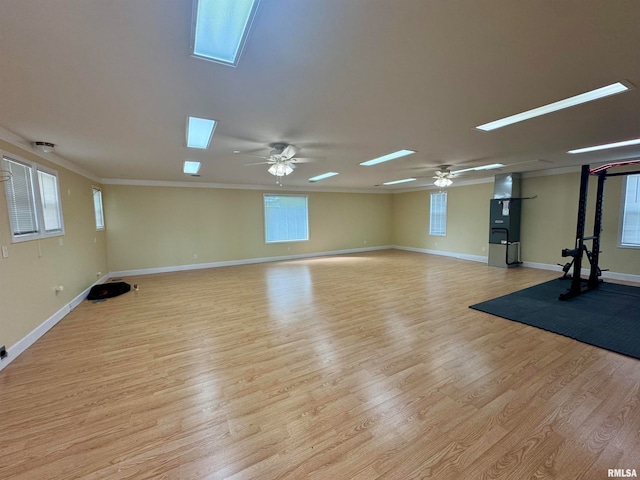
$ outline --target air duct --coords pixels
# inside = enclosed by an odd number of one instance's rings
[[[488,264],[492,266],[507,267],[520,265],[520,232],[521,214],[520,173],[495,175],[494,186],[494,195],[490,202],[490,219]]]

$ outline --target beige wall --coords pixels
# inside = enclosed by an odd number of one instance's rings
[[[337,250],[389,245],[391,241],[391,196],[382,194],[309,193],[309,207],[310,241],[266,245],[264,240],[263,193],[274,193],[253,190],[105,185],[104,189],[109,267],[111,271],[118,271],[166,267],[225,261],[315,253]]]
[[[573,248],[575,242],[580,180],[580,173],[534,177],[524,179],[522,185],[522,196],[538,196],[532,200],[527,200],[523,202],[522,249],[523,259],[527,261],[547,264],[564,263],[571,260],[560,256],[563,248]],[[601,238],[601,254],[599,263],[600,267],[609,269],[613,272],[640,275],[640,249],[618,248],[618,241],[624,177],[611,177],[606,180],[603,207],[603,228]],[[589,189],[585,236],[593,235],[593,223],[597,182],[597,177],[591,177]],[[586,242],[587,247],[591,250],[591,242]]]
[[[493,182],[475,185],[458,187],[448,187],[447,192],[447,236],[429,236],[430,194],[438,191],[432,190],[395,194],[392,201],[393,233],[393,241],[395,245],[469,255],[486,256],[489,232],[489,202],[493,193]]]
[[[11,239],[4,184],[0,182],[0,245],[8,247],[9,258],[0,258],[0,344],[9,348],[33,330],[96,281],[96,272],[108,273],[104,232],[96,232],[93,208],[92,187],[95,183],[79,175],[53,164],[29,152],[0,141],[0,150],[9,155],[18,156],[51,168],[58,171],[65,230],[65,236],[11,244]],[[57,285],[64,285],[64,291],[56,295],[54,290]]]
[[[393,243],[400,246],[428,249],[461,254],[487,256],[486,248],[488,241],[489,201],[493,195],[493,183],[448,188],[447,237],[429,236],[429,194],[436,190],[393,194]],[[522,183],[522,197],[537,197],[522,202],[521,247],[523,261],[551,265],[568,262],[561,255],[562,248],[573,248],[575,240],[580,178],[578,173],[523,178]],[[613,177],[606,180],[603,214],[603,225],[600,266],[613,272],[640,275],[640,249],[619,248],[618,243],[623,177]],[[586,235],[592,235],[597,178],[592,177],[590,183]],[[591,250],[591,242],[586,244]]]

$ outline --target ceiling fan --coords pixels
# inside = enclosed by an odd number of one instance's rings
[[[452,178],[455,174],[452,172],[450,170],[451,165],[442,165],[435,172],[436,175],[432,178],[436,179],[434,183],[438,187],[442,188],[450,186],[453,183]]]
[[[441,188],[447,187],[453,184],[453,179],[462,174],[475,171],[499,169],[506,167],[504,164],[494,163],[495,164],[490,164],[453,170],[450,168],[454,165],[448,164],[440,165],[435,172],[435,176],[432,176],[435,180],[434,184]]]
[[[291,174],[295,168],[296,164],[312,162],[315,159],[296,157],[296,155],[300,152],[300,148],[290,144],[282,143],[274,143],[270,145],[272,148],[268,157],[259,157],[265,159],[265,161],[247,164],[244,166],[263,165],[270,165],[268,172],[275,176],[281,177]]]

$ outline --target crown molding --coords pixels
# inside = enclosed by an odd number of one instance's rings
[[[225,189],[257,190],[266,191],[271,191],[275,190],[274,185],[231,184],[196,182],[188,182],[130,179],[102,178],[100,181],[103,185],[115,185],[138,186],[186,188]],[[312,188],[295,186],[286,186],[277,186],[278,191],[294,192],[321,193],[345,193],[390,194],[390,191],[383,191],[371,189],[345,189],[316,187]]]

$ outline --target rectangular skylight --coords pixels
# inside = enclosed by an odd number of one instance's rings
[[[495,169],[504,167],[504,164],[500,164],[498,163],[496,164],[492,164],[481,166],[464,169],[453,171],[452,170],[451,174],[457,174],[470,171],[477,171]]]
[[[405,178],[407,179],[396,180],[394,181],[384,182],[383,185],[391,185],[409,182],[411,182],[417,180],[414,178]]]
[[[336,172],[328,172],[308,179],[309,181],[310,182],[316,182],[339,174]]]
[[[193,54],[198,57],[236,67],[245,42],[258,5],[259,0],[194,0]]]
[[[208,148],[215,128],[217,124],[216,120],[205,119],[194,117],[188,117],[187,134],[187,146],[191,148],[206,149]]]
[[[640,144],[640,137],[639,139],[635,139],[624,141],[606,144],[571,150],[566,153],[575,154],[584,153],[589,152],[608,149],[615,148]]]
[[[183,173],[193,175],[197,175],[200,169],[201,163],[202,162],[190,161],[184,161],[183,172]]]
[[[405,156],[415,153],[415,151],[409,150],[399,150],[399,151],[380,157],[367,161],[360,163],[360,165],[365,166],[369,166],[396,159]]]
[[[630,87],[620,82],[616,83],[565,99],[501,119],[478,126],[475,128],[485,131],[491,131],[509,125],[553,112],[602,98],[619,93],[630,90]]]

